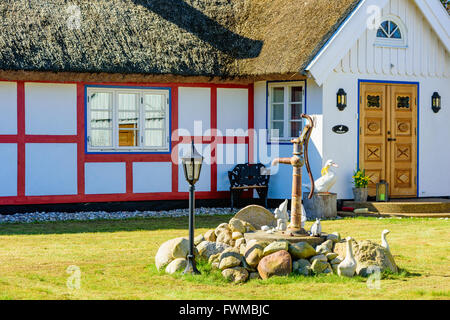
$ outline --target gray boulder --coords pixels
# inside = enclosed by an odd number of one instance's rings
[[[227,245],[222,243],[206,241],[202,241],[197,247],[198,252],[201,257],[207,260],[209,260],[210,256],[223,252],[226,248],[227,249],[231,247]]]
[[[172,239],[163,243],[158,250],[155,256],[155,263],[158,270],[164,269],[169,263],[178,258],[186,258],[189,251],[189,241],[185,238],[182,237],[178,238]]]
[[[318,254],[317,253],[316,251],[309,243],[305,242],[301,242],[297,243],[289,244],[288,252],[292,255],[293,259],[307,259]]]
[[[224,278],[231,282],[236,283],[236,284],[245,282],[249,278],[249,274],[247,270],[245,268],[241,267],[235,267],[227,269],[226,269],[222,271],[222,274]]]
[[[186,267],[187,263],[187,260],[183,258],[177,258],[167,265],[166,269],[165,270],[166,273],[171,274],[181,271],[184,271]]]

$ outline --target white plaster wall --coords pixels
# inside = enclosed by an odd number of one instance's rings
[[[217,126],[223,136],[246,136],[248,128],[248,89],[217,88]],[[227,129],[241,130],[236,132],[227,133]]]
[[[248,144],[218,144],[216,149],[217,153],[217,187],[218,191],[229,191],[230,185],[228,175],[228,171],[232,170],[237,164],[248,163]]]
[[[179,87],[178,110],[178,125],[179,129],[187,130],[186,134],[180,132],[180,135],[189,136],[193,135],[198,136],[204,135],[205,131],[211,128],[211,88],[206,88]],[[194,132],[194,121],[200,121],[202,125],[202,128],[197,128],[198,132]]]
[[[196,183],[195,188],[196,191],[211,191],[211,153],[211,149],[210,145],[195,144],[196,149],[204,158],[199,181]],[[178,152],[179,156],[178,175],[178,192],[189,192],[189,185],[186,181],[184,174],[183,167],[181,162],[181,158],[185,153],[187,149],[191,147],[191,144],[179,144]]]
[[[85,163],[85,194],[117,194],[126,192],[126,164],[122,162],[115,163]]]
[[[17,144],[9,143],[2,143],[0,146],[0,184],[0,196],[17,196]]]
[[[0,134],[17,134],[17,84],[14,82],[0,82]]]
[[[282,165],[271,167],[271,163],[274,158],[281,157],[288,157],[292,156],[293,145],[289,143],[279,145],[267,143],[266,118],[266,82],[262,81],[254,83],[255,123],[255,141],[254,158],[256,162],[262,163],[271,169],[272,174],[270,179],[269,190],[269,198],[274,199],[285,199],[291,197],[292,189],[292,167],[287,165]],[[319,176],[323,161],[322,157],[323,151],[323,133],[322,124],[323,120],[322,113],[322,88],[317,86],[313,79],[308,79],[306,90],[306,112],[314,117],[316,121],[316,126],[313,131],[309,145],[309,155],[312,171],[315,178]],[[310,184],[305,167],[302,172],[304,184]]]
[[[357,114],[358,102],[358,79],[385,81],[396,81],[419,82],[419,118],[418,126],[419,132],[418,141],[419,145],[418,180],[419,187],[418,196],[422,197],[431,196],[450,196],[450,172],[446,170],[450,157],[449,143],[450,139],[450,110],[446,107],[446,101],[450,101],[450,79],[415,77],[380,76],[364,74],[359,75],[353,74],[341,74],[333,73],[323,85],[324,104],[324,158],[331,158],[341,166],[337,169],[338,181],[331,191],[337,192],[339,198],[349,199],[353,197],[351,188],[352,174],[357,165],[358,123]],[[348,104],[346,109],[340,113],[336,107],[336,92],[342,87],[347,93]],[[443,107],[439,113],[435,114],[431,109],[431,97],[434,91],[438,91],[442,98]],[[343,135],[332,134],[331,128],[337,124],[343,124],[349,127],[349,132]]]
[[[172,192],[172,164],[169,162],[134,162],[133,165],[133,193],[168,192]]]
[[[26,154],[25,165],[25,192],[27,196],[52,195],[70,195],[77,194],[77,145],[72,143],[27,143],[25,147]]]
[[[58,84],[36,83],[25,83],[25,110],[26,134],[45,135],[75,135],[77,131],[77,105],[76,84]]]

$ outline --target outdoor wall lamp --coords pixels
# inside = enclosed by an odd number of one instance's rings
[[[195,183],[199,180],[203,159],[203,158],[197,151],[194,146],[194,142],[192,141],[191,147],[184,155],[181,159],[184,171],[186,181],[190,184],[189,191],[189,253],[187,257],[187,264],[183,274],[200,274],[196,267],[194,253],[194,212],[195,200],[194,196],[195,188]]]
[[[437,93],[439,92],[434,92],[432,96],[432,111],[433,109],[434,113],[438,113],[440,111],[441,107],[441,96]]]
[[[347,95],[344,89],[340,88],[337,93],[337,108],[341,111],[342,111],[346,108],[347,104]]]

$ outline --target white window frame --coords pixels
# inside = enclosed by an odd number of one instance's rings
[[[87,89],[87,115],[86,119],[87,137],[87,152],[120,153],[149,153],[170,152],[170,91],[167,89],[143,89],[111,88],[91,87]],[[90,142],[91,132],[91,126],[90,122],[91,116],[90,96],[95,93],[112,93],[112,147],[100,146],[102,147],[91,146]],[[139,103],[139,118],[138,122],[139,140],[139,146],[129,147],[119,146],[118,100],[118,96],[120,93],[137,94]],[[145,122],[144,99],[144,94],[155,94],[164,96],[164,101],[165,119],[164,126],[165,132],[164,147],[159,147],[145,146],[144,140],[145,138]]]
[[[381,47],[407,48],[407,29],[405,25],[399,17],[392,15],[383,16],[380,20],[380,24],[375,30],[375,37],[374,46]],[[384,21],[390,21],[396,24],[400,31],[401,35],[401,39],[389,38],[381,38],[377,37],[377,33],[381,25]]]
[[[291,111],[290,104],[297,104],[300,102],[291,102],[290,97],[291,87],[302,87],[301,112],[304,113],[305,109],[305,91],[306,89],[304,80],[300,82],[274,82],[268,84],[268,90],[267,94],[268,98],[267,108],[268,116],[268,130],[269,142],[274,143],[285,142],[289,142],[293,138],[298,138],[285,135],[290,134],[291,130]],[[281,137],[272,137],[271,132],[272,134],[272,92],[273,88],[279,88],[284,87],[284,125],[283,129],[285,136]],[[297,121],[301,123],[300,129],[302,127],[302,118]]]

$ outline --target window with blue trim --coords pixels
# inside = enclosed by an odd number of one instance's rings
[[[298,137],[302,128],[302,121],[301,114],[303,113],[304,103],[304,82],[277,82],[268,84],[268,122],[269,138],[271,142],[282,141],[288,141],[294,137]]]
[[[169,90],[147,89],[99,88],[89,88],[87,92],[87,137],[88,151],[97,152],[160,152],[169,151],[170,132],[169,117]]]

